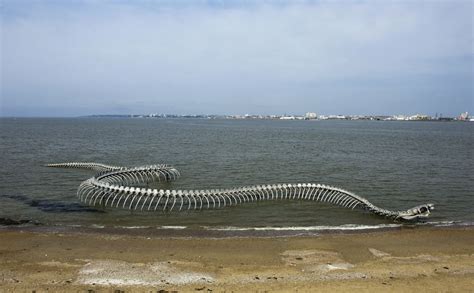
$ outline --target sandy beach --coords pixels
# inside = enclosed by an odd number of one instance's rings
[[[312,237],[287,237],[269,238],[249,237],[227,238],[194,238],[186,237],[172,238],[72,232],[65,233],[12,230],[6,229],[0,232],[0,292],[165,292],[169,291],[190,292],[256,292],[319,291],[344,292],[352,290],[364,291],[405,292],[425,291],[446,292],[469,292],[474,288],[474,228],[425,229],[405,229],[397,231],[350,234],[331,234]]]

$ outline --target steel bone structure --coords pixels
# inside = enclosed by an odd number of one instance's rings
[[[137,210],[159,210],[163,211],[218,208],[240,204],[253,201],[287,199],[304,200],[327,202],[347,208],[362,208],[374,214],[396,220],[415,220],[428,217],[434,208],[434,204],[425,204],[403,211],[391,211],[377,207],[364,198],[345,190],[336,187],[311,183],[282,184],[259,185],[225,189],[199,190],[169,190],[134,187],[129,185],[153,182],[168,182],[178,179],[180,175],[179,171],[170,165],[161,164],[129,168],[125,167],[112,166],[98,163],[73,163],[48,164],[47,167],[73,168],[89,169],[100,172],[93,177],[81,183],[78,189],[77,195],[81,202],[94,206],[102,206],[119,207]]]

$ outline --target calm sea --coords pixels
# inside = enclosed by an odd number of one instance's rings
[[[471,225],[474,220],[474,165],[473,161],[474,139],[474,123],[446,122],[320,121],[212,120],[198,119],[116,119],[112,118],[22,119],[0,119],[0,217],[36,220],[46,226],[65,227],[77,226],[90,227],[146,227],[150,229],[216,230],[237,231],[277,231],[284,230],[307,231],[326,229],[348,229],[392,227],[392,222],[357,210],[350,210],[318,202],[284,201],[250,203],[223,209],[163,214],[110,209],[102,210],[91,209],[80,204],[75,195],[78,184],[94,174],[84,170],[45,168],[44,164],[70,161],[87,162],[91,161],[126,166],[135,166],[158,163],[168,163],[180,170],[182,176],[178,181],[156,188],[199,189],[223,188],[257,184],[309,182],[334,185],[356,193],[383,208],[401,210],[425,203],[434,203],[436,208],[428,221],[435,225],[448,225],[452,223]]]

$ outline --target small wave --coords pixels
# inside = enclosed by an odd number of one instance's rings
[[[474,226],[474,222],[453,221],[452,221],[439,221],[435,222],[427,222],[422,225],[425,225],[438,227],[442,227],[459,226]]]
[[[114,226],[114,228],[127,229],[148,229],[152,227],[150,226]]]
[[[474,226],[474,222],[462,222],[456,225],[463,226]]]
[[[216,227],[202,226],[202,228],[206,230],[225,231],[328,231],[337,230],[344,231],[359,230],[382,229],[393,228],[397,228],[402,226],[402,224],[391,224],[369,225],[364,225],[346,224],[348,225],[334,226],[300,226],[278,227],[236,227],[232,226],[220,227]]]
[[[225,232],[235,232],[239,234],[247,232],[256,232],[269,233],[274,232],[277,234],[281,233],[283,235],[289,234],[294,235],[307,235],[307,233],[318,232],[342,231],[341,232],[376,230],[389,229],[387,230],[400,228],[406,226],[405,224],[397,223],[391,224],[366,225],[358,224],[347,224],[336,226],[321,225],[317,226],[294,226],[274,227],[270,226],[262,227],[248,227],[226,226],[192,226],[192,227],[176,225],[150,226],[109,226],[97,224],[93,224],[86,226],[75,224],[66,225],[66,226],[75,228],[86,227],[98,229],[110,228],[132,230],[150,229],[165,230],[182,230],[187,229],[187,231],[198,230]],[[474,222],[462,221],[433,221],[431,222],[418,223],[414,226],[427,227],[474,227]],[[413,224],[408,226],[413,227]]]
[[[160,229],[167,229],[180,230],[185,229],[188,227],[186,226],[161,226],[157,228]]]

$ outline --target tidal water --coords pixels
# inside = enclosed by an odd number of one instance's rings
[[[386,209],[403,210],[424,203],[434,203],[436,208],[428,221],[434,225],[448,225],[453,222],[472,226],[474,219],[474,123],[445,122],[323,121],[211,120],[191,119],[39,118],[0,118],[0,217],[16,219],[28,219],[39,222],[45,226],[64,227],[115,227],[161,229],[256,231],[347,229],[394,227],[393,222],[358,210],[350,210],[328,204],[292,200],[252,203],[215,210],[164,213],[158,212],[133,212],[108,208],[104,210],[87,207],[77,201],[76,192],[78,185],[94,174],[85,170],[46,168],[43,164],[65,162],[98,162],[115,165],[132,166],[160,163],[172,164],[180,171],[182,176],[178,181],[153,187],[175,189],[213,189],[259,184],[307,182],[334,185],[353,192]]]

